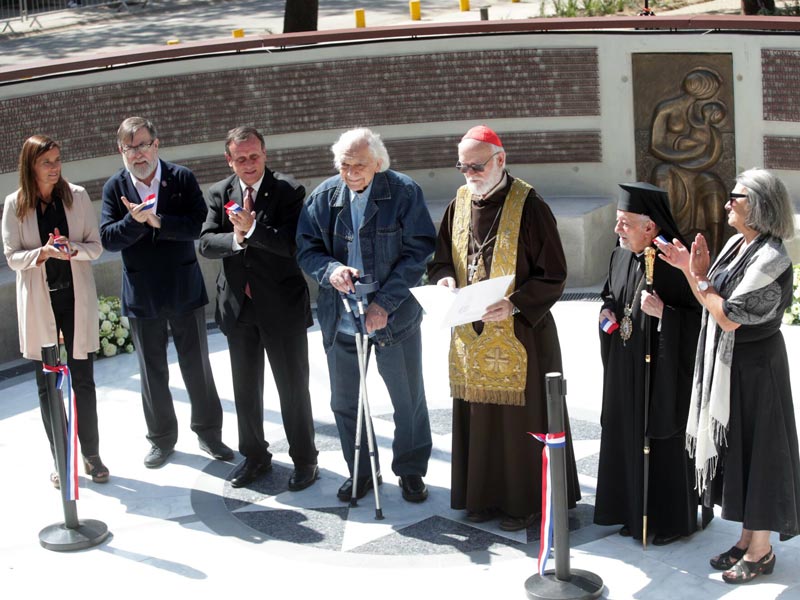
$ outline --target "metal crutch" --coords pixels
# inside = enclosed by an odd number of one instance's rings
[[[368,337],[365,317],[364,300],[368,294],[377,291],[378,283],[373,280],[372,276],[365,275],[354,281],[356,303],[359,315],[355,315],[345,294],[340,293],[347,313],[351,315],[356,329],[355,337],[360,379],[356,429],[351,506],[357,507],[358,475],[360,457],[362,424],[366,425],[368,446],[375,501],[376,521],[384,518],[380,504],[379,485],[376,463],[376,455],[366,381],[368,354]]]

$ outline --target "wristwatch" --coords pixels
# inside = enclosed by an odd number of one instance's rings
[[[697,289],[701,292],[706,292],[710,287],[710,282],[706,279],[702,279],[704,280],[699,280],[697,284]]]

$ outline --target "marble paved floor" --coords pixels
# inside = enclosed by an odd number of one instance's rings
[[[449,507],[450,409],[446,377],[447,334],[425,327],[426,392],[431,413],[434,450],[427,478],[430,500],[418,505],[403,502],[395,477],[386,471],[380,491],[385,519],[377,522],[371,495],[354,507],[338,502],[334,495],[346,472],[328,403],[327,373],[318,329],[310,330],[311,386],[321,470],[321,481],[303,492],[293,493],[285,488],[291,467],[271,379],[266,382],[265,422],[274,457],[275,470],[248,489],[233,489],[228,480],[235,464],[208,460],[189,429],[188,401],[174,354],[171,350],[171,378],[181,432],[176,451],[166,467],[148,471],[141,462],[146,450],[136,360],[132,354],[96,362],[102,456],[113,473],[110,482],[100,486],[82,476],[78,516],[105,521],[113,535],[94,550],[60,554],[40,548],[37,535],[43,527],[63,520],[59,498],[48,482],[49,460],[31,373],[11,380],[0,386],[0,476],[4,482],[0,503],[0,587],[2,598],[39,598],[63,585],[65,598],[170,597],[214,598],[228,593],[286,598],[407,597],[525,598],[524,581],[536,571],[538,529],[508,534],[498,529],[496,521],[474,526]],[[596,328],[597,302],[560,302],[554,310],[561,336],[567,392],[584,501],[570,513],[571,567],[594,572],[605,580],[604,598],[800,598],[800,541],[779,544],[776,572],[755,586],[729,587],[708,566],[708,557],[730,546],[737,533],[736,525],[716,518],[706,530],[670,546],[645,550],[633,541],[616,535],[616,529],[591,524],[599,440],[600,366]],[[225,337],[216,331],[209,336],[213,367],[225,414],[224,439],[235,448],[236,426]],[[378,374],[371,371],[368,383],[380,451],[388,463],[392,433],[391,406]],[[800,353],[800,331],[786,330],[791,360]]]

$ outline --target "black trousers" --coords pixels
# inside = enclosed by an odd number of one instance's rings
[[[314,428],[309,389],[309,371],[307,335],[304,328],[292,334],[277,336],[258,323],[257,308],[250,299],[246,299],[235,327],[228,336],[228,340],[239,435],[239,450],[242,455],[253,460],[265,460],[270,456],[263,427],[264,353],[266,352],[277,388],[282,419],[289,447],[289,453],[296,467],[317,464],[317,453],[314,441]]]
[[[99,455],[99,440],[95,385],[93,375],[93,355],[89,354],[87,359],[78,360],[73,357],[73,347],[75,326],[74,297],[71,288],[51,293],[51,302],[55,318],[57,331],[61,330],[67,353],[67,365],[71,371],[72,384],[76,398],[78,425],[78,434],[82,455],[87,456]],[[41,361],[34,361],[36,365],[35,374],[42,418],[53,455],[54,447],[52,428],[47,401],[47,389]]]
[[[132,335],[140,368],[143,409],[148,432],[147,437],[151,444],[165,450],[173,448],[178,439],[178,426],[169,385],[169,375],[167,355],[168,327],[172,334],[182,376],[191,403],[191,429],[203,440],[213,441],[221,439],[222,411],[209,360],[207,335],[203,306],[185,315],[147,319],[129,317]]]

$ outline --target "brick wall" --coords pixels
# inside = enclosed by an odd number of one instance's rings
[[[40,131],[62,141],[65,160],[71,161],[113,154],[116,128],[125,117],[138,114],[149,117],[157,126],[163,146],[175,146],[222,140],[230,127],[251,123],[271,135],[344,128],[367,124],[373,127],[411,123],[509,118],[588,116],[600,115],[598,60],[596,48],[491,50],[359,58],[197,73],[115,83],[9,99],[0,102],[0,114],[15,127],[0,130],[0,172],[13,172],[24,137]],[[65,118],[79,110],[80,118]],[[297,155],[298,166],[306,159]]]
[[[761,49],[762,67],[763,118],[767,121],[777,121],[800,122],[800,51],[793,50]]]

